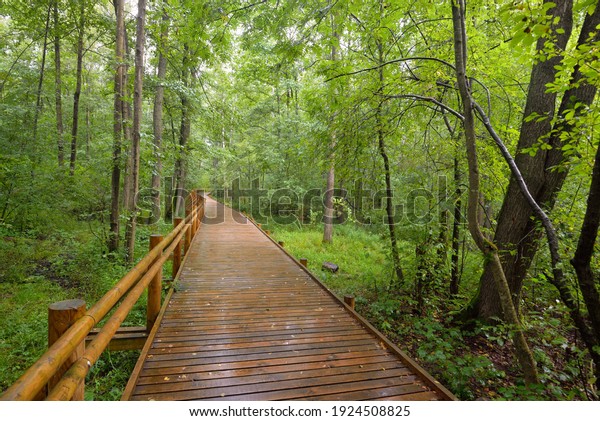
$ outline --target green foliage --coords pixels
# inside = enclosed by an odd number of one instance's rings
[[[118,401],[122,396],[124,387],[129,379],[131,373],[139,356],[139,351],[124,351],[114,352],[106,351],[101,357],[95,365],[91,369],[86,380],[85,400]]]

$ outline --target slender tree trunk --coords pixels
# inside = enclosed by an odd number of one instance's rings
[[[186,174],[186,167],[187,161],[185,152],[191,131],[190,100],[186,92],[181,93],[181,103],[182,111],[179,135],[179,142],[174,172],[175,184],[175,199],[174,216],[182,216],[182,212],[185,208],[184,197]],[[182,79],[185,87],[188,88],[191,84],[190,79],[191,77],[189,65],[189,47],[186,43],[184,46],[184,54],[182,68]]]
[[[89,103],[86,103],[85,108],[86,135],[86,151],[85,155],[87,160],[89,160],[91,156],[92,129],[91,107]],[[86,96],[91,97],[90,83],[89,78],[86,78]]]
[[[127,258],[129,263],[132,263],[134,259],[135,239],[137,216],[137,196],[139,189],[140,144],[141,132],[142,104],[144,64],[145,30],[146,6],[146,0],[138,0],[138,12],[136,30],[135,65],[134,96],[133,133],[131,152],[132,158],[131,176],[132,182],[132,205],[130,209],[130,215],[126,232],[126,238]]]
[[[152,198],[153,213],[152,217],[155,222],[160,218],[160,195],[162,171],[162,156],[163,122],[164,86],[164,81],[166,76],[167,62],[164,51],[166,47],[168,34],[168,16],[163,8],[162,24],[161,33],[158,47],[159,51],[157,74],[158,83],[156,87],[153,112],[153,127],[154,141],[153,146],[154,154],[154,167],[151,180]]]
[[[384,78],[383,67],[379,67],[379,84],[378,93],[380,96],[375,113],[377,131],[378,147],[379,153],[383,161],[384,168],[386,195],[386,211],[387,223],[390,239],[390,247],[395,277],[395,279],[398,284],[404,280],[404,276],[400,260],[397,243],[396,226],[395,224],[393,198],[394,197],[391,176],[391,171],[389,159],[386,148],[383,121],[383,100],[381,96],[384,84]],[[378,57],[378,64],[383,63],[383,45],[379,41],[377,44],[379,56]]]
[[[120,191],[121,161],[121,148],[123,133],[123,89],[124,75],[125,71],[124,42],[124,0],[114,0],[114,4],[116,17],[116,38],[115,57],[117,64],[115,72],[114,95],[113,152],[112,162],[111,193],[110,230],[108,245],[109,251],[113,252],[117,251],[119,246],[120,228],[119,220],[120,214],[120,202],[119,195]]]
[[[438,191],[439,223],[438,243],[436,247],[436,258],[433,270],[434,276],[439,280],[443,278],[447,267],[448,248],[449,226],[449,211],[447,207],[447,202],[448,198],[447,191],[447,182],[445,177],[439,179]]]
[[[34,148],[37,144],[37,136],[39,116],[41,112],[42,106],[42,93],[43,83],[45,71],[45,65],[47,53],[48,38],[49,30],[50,16],[51,14],[52,6],[51,3],[48,7],[47,16],[45,25],[44,40],[42,54],[41,66],[40,75],[38,81],[37,91],[36,96],[36,105],[34,113],[33,130],[33,142]]]
[[[127,210],[133,208],[133,199],[131,170],[133,165],[132,160],[131,146],[133,142],[132,127],[132,117],[133,113],[130,99],[129,76],[129,68],[130,50],[127,33],[127,27],[125,26],[124,44],[126,61],[123,79],[123,99],[122,104],[123,126],[123,133],[124,141],[123,141],[125,160],[125,165],[123,177],[123,207]]]
[[[505,321],[511,326],[512,336],[517,358],[522,369],[527,383],[539,383],[535,361],[527,343],[516,309],[511,298],[509,286],[500,260],[497,247],[483,235],[478,217],[480,180],[476,144],[475,122],[469,84],[466,74],[467,51],[465,21],[465,5],[464,0],[451,0],[454,32],[454,44],[457,82],[461,99],[463,104],[463,122],[469,171],[469,192],[467,213],[469,230],[477,246],[486,256],[490,262],[500,299]]]
[[[55,79],[55,102],[56,116],[57,138],[57,149],[58,163],[59,167],[64,167],[64,130],[62,106],[62,89],[61,66],[60,32],[58,8],[58,0],[54,0],[53,7],[54,39]]]
[[[324,200],[324,207],[323,218],[324,226],[322,243],[332,243],[333,241],[334,204],[335,174],[335,158],[336,136],[335,129],[333,128],[334,118],[333,114],[330,118],[331,124],[331,139],[329,161],[329,167],[327,175],[326,188]],[[331,61],[334,62],[337,60],[337,50],[335,46],[331,46]],[[332,28],[333,36],[339,40],[339,36],[335,30],[332,16]]]
[[[79,28],[77,46],[77,58],[76,81],[76,86],[74,94],[73,111],[73,121],[71,135],[70,162],[69,173],[72,177],[74,175],[76,162],[77,148],[78,125],[79,115],[79,103],[81,94],[82,82],[82,65],[84,50],[85,13],[85,1],[80,1],[80,15],[78,24]]]
[[[454,157],[454,178],[455,192],[453,218],[453,224],[451,245],[452,249],[451,256],[451,275],[449,291],[451,296],[456,296],[459,292],[460,279],[459,264],[460,242],[460,230],[462,219],[462,202],[461,198],[462,194],[460,169],[458,157]]]
[[[332,151],[330,158],[330,166],[327,173],[326,190],[324,200],[324,214],[323,218],[324,224],[323,243],[333,243],[333,231],[334,209],[334,203],[333,203],[335,184],[335,172],[334,155]],[[335,143],[335,135],[332,135],[332,143]]]

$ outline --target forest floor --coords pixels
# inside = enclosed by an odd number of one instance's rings
[[[49,304],[66,299],[82,299],[89,304],[98,301],[127,271],[123,257],[108,255],[101,240],[101,227],[83,222],[54,230],[51,234],[41,232],[21,234],[0,226],[0,393],[16,381],[47,349],[47,309]],[[139,355],[139,351],[115,352],[106,351],[92,368],[86,380],[86,400],[119,400],[126,383]],[[145,296],[126,318],[125,325],[139,325],[145,323]],[[148,232],[144,226],[138,229],[138,245],[136,253],[139,257],[146,253]],[[170,227],[160,227],[166,230]]]

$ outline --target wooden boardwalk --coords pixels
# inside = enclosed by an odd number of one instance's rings
[[[230,209],[207,198],[205,218],[213,221],[202,225],[183,264],[176,286],[170,293],[123,395],[124,400],[348,400],[447,400],[455,397],[325,288],[297,262],[252,223]],[[223,221],[215,224],[217,212]]]

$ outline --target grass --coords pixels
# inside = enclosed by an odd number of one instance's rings
[[[80,298],[86,301],[88,308],[100,299],[128,270],[121,256],[110,256],[94,230],[102,228],[86,223],[76,223],[48,235],[35,235],[12,232],[5,229],[0,235],[0,393],[15,382],[47,349],[47,309],[49,304],[66,299]],[[86,399],[103,400],[118,400],[139,355],[139,351],[125,352],[104,352],[99,360],[92,368],[86,380]],[[155,232],[168,232],[171,226],[163,224],[159,226],[139,226],[137,234],[136,261],[148,251],[148,234]],[[123,324],[131,326],[145,324],[145,293],[140,299]],[[165,274],[170,277],[169,265],[165,265]]]
[[[291,230],[283,229],[276,227],[271,227],[274,231],[274,238],[279,241],[284,241],[286,249],[295,257],[308,259],[308,268],[340,295],[351,294],[358,296],[375,292],[386,289],[389,284],[391,269],[385,254],[385,250],[379,236],[344,226],[337,228],[333,243],[329,244],[322,243],[322,231],[317,229]],[[323,262],[330,262],[339,266],[339,270],[335,275],[321,268]]]

